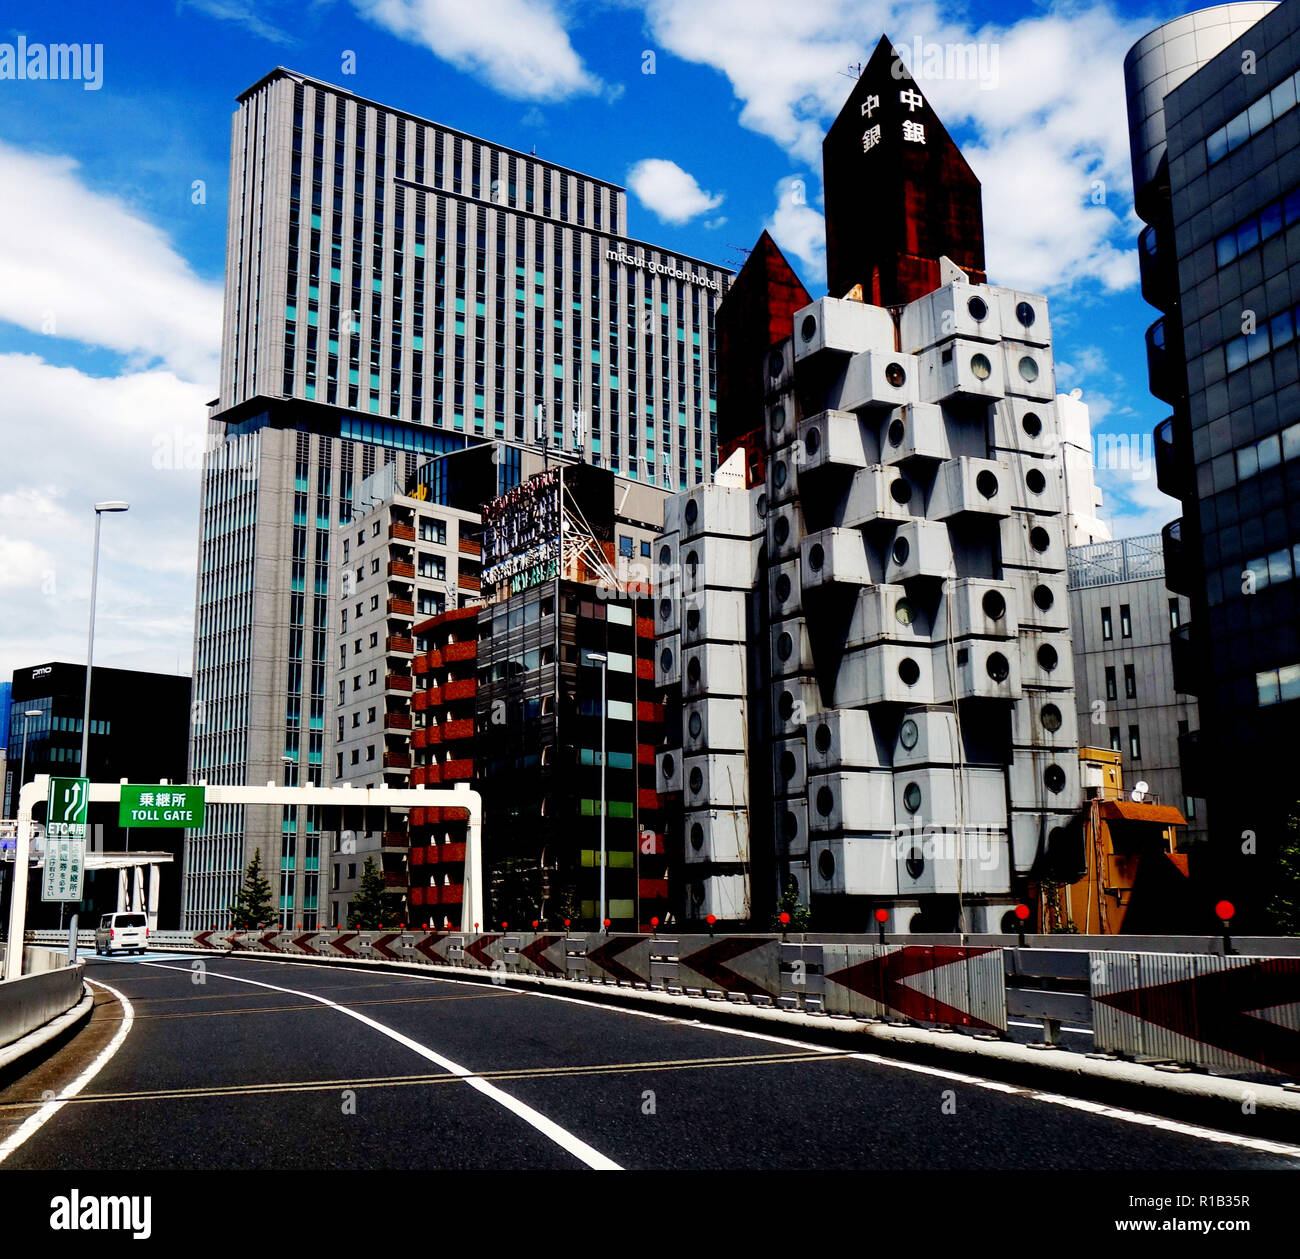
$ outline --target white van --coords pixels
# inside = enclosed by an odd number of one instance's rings
[[[95,951],[99,955],[133,951],[143,953],[147,947],[149,933],[146,914],[138,912],[117,912],[103,915],[95,934]]]

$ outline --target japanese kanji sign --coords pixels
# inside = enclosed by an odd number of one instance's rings
[[[88,778],[54,778],[50,779],[47,805],[44,875],[42,889],[42,901],[81,901],[82,894],[89,788]]]
[[[131,785],[123,784],[120,791],[119,826],[134,828],[198,828],[204,825],[205,787],[189,785]]]

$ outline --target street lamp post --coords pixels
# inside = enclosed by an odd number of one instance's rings
[[[601,794],[600,817],[600,866],[599,919],[598,928],[603,930],[607,914],[607,884],[606,880],[607,858],[606,829],[607,794],[606,789],[606,770],[607,754],[606,750],[607,718],[607,680],[608,658],[605,654],[589,653],[588,660],[601,666]]]
[[[88,778],[88,742],[90,730],[91,679],[93,663],[93,650],[101,515],[107,512],[126,512],[130,504],[119,500],[110,500],[94,504],[95,522],[91,582],[87,658],[83,715],[82,741],[79,772],[81,777]]]
[[[28,739],[28,729],[31,718],[43,716],[43,710],[37,709],[29,709],[22,712],[24,717],[22,751],[20,762],[20,775],[15,793],[15,815],[17,811],[17,796],[25,781],[25,767]]]

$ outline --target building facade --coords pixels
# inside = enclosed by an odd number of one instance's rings
[[[1164,529],[1166,582],[1190,601],[1190,618],[1172,631],[1173,663],[1178,689],[1198,696],[1201,725],[1183,740],[1187,780],[1205,784],[1209,852],[1218,866],[1214,885],[1260,930],[1277,846],[1297,797],[1291,765],[1300,681],[1300,354],[1296,323],[1300,292],[1300,14],[1295,5],[1229,4],[1194,13],[1153,30],[1129,52],[1126,63],[1136,208],[1147,224],[1139,241],[1144,297],[1162,312],[1147,333],[1151,389],[1173,412],[1154,433],[1159,488],[1181,501],[1183,514]]]
[[[575,450],[633,484],[675,490],[703,481],[714,467],[714,314],[730,272],[626,236],[626,193],[617,186],[478,139],[280,68],[241,95],[233,123],[221,385],[210,419],[210,448],[203,472],[191,777],[215,782],[282,781],[287,757],[300,783],[326,781],[328,736],[335,725],[329,602],[342,562],[330,549],[334,529],[350,524],[362,482],[388,464],[403,485],[431,458],[495,439]],[[280,869],[289,834],[302,854],[315,844],[304,820],[280,809],[218,807],[186,850],[185,926],[221,924],[254,848],[271,869]],[[307,857],[296,858],[282,888],[284,920],[315,927],[320,910],[307,908]],[[507,459],[499,465],[498,493],[517,483],[520,470]]]
[[[1179,740],[1200,725],[1196,698],[1176,690],[1169,638],[1190,616],[1190,600],[1166,588],[1161,534],[1069,547],[1068,571],[1078,724],[1081,743],[1115,752],[1130,790],[1145,781],[1147,801],[1176,807],[1188,822],[1179,839],[1195,844],[1206,837],[1204,798],[1184,791]]]

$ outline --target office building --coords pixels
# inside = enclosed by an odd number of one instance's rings
[[[1144,799],[1179,809],[1188,823],[1179,840],[1193,843],[1205,838],[1205,801],[1184,789],[1178,740],[1199,725],[1196,699],[1176,689],[1169,635],[1190,618],[1190,600],[1166,589],[1161,535],[1153,534],[1068,548],[1068,572],[1078,725],[1081,743],[1117,753],[1130,790],[1145,782]]]
[[[423,462],[486,440],[584,449],[587,460],[635,485],[677,490],[705,480],[714,467],[714,317],[729,271],[628,236],[624,189],[278,67],[242,95],[233,122],[222,368],[203,477],[191,777],[216,782],[284,781],[287,757],[293,782],[325,782],[333,765],[326,746],[336,723],[329,605],[343,562],[330,548],[334,531],[353,522],[361,482],[391,464],[399,487],[411,483]],[[284,808],[217,806],[186,851],[185,926],[221,924],[254,848],[281,878],[281,920],[319,926],[319,909],[308,907],[308,875],[319,881],[319,833]],[[520,463],[506,456],[497,465],[496,494],[519,484]]]
[[[1242,4],[1204,9],[1161,26],[1134,45],[1125,62],[1136,209],[1147,225],[1138,239],[1144,297],[1162,313],[1146,333],[1151,391],[1172,409],[1154,434],[1158,484],[1182,503],[1182,515],[1164,530],[1166,581],[1171,591],[1188,597],[1191,614],[1171,634],[1178,688],[1197,697],[1201,724],[1184,739],[1183,764],[1188,781],[1203,784],[1215,888],[1239,907],[1244,928],[1265,930],[1260,908],[1273,878],[1275,852],[1297,794],[1292,765],[1300,673],[1300,347],[1296,326],[1300,286],[1300,12],[1295,5]]]

